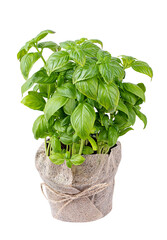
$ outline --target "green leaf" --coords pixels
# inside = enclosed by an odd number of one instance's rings
[[[72,164],[77,165],[81,165],[85,160],[85,158],[78,154],[74,154],[71,158],[70,161],[71,159]]]
[[[32,75],[32,77],[30,78],[22,85],[21,90],[22,94],[23,94],[29,89],[33,86],[34,83],[45,84],[51,84],[56,82],[58,74],[54,72],[49,76],[47,74],[46,70],[43,68],[41,69]]]
[[[126,102],[133,104],[131,105],[135,105],[135,104],[138,98],[137,97],[137,96],[129,92],[124,89],[123,92],[121,89],[120,92],[121,96],[123,100],[128,101]]]
[[[47,120],[46,120],[44,115],[40,115],[35,121],[33,125],[32,132],[33,130],[34,137],[35,139],[44,138],[48,136],[48,124]]]
[[[34,93],[36,94],[30,94],[24,97],[21,102],[22,103],[26,106],[34,110],[38,110],[43,111],[44,108],[46,103],[44,99],[39,93],[35,92]]]
[[[57,120],[56,121],[53,127],[56,131],[61,132],[65,132],[67,127],[66,126],[62,126],[61,123],[61,121]]]
[[[53,153],[53,154],[49,156],[49,158],[51,161],[52,162],[57,165],[59,165],[63,164],[65,160],[64,155],[65,154],[59,153]]]
[[[62,121],[61,119],[61,126],[69,125],[70,121],[70,116],[65,117]]]
[[[135,60],[136,59],[130,56],[122,55],[121,56],[121,57],[123,64],[124,69],[126,69],[132,66],[132,64]]]
[[[106,108],[108,112],[114,112],[116,110],[119,100],[119,91],[117,86],[113,83],[112,83],[109,85],[101,81],[99,81],[98,94],[97,100],[100,104]]]
[[[17,54],[17,59],[21,61],[22,57],[27,54],[27,53],[34,44],[34,41],[32,40],[27,42],[26,43],[22,48],[21,48]]]
[[[68,145],[73,143],[73,135],[71,134],[70,134],[65,133],[61,134],[60,140],[64,145]]]
[[[66,159],[66,164],[68,168],[71,168],[72,167],[72,163],[71,163],[70,159]]]
[[[152,69],[146,62],[140,61],[136,61],[132,63],[132,68],[136,71],[147,75],[152,78],[153,77],[153,73]]]
[[[51,146],[54,152],[57,153],[57,152],[60,153],[61,151],[61,144],[59,140],[56,136],[52,136],[51,139]]]
[[[95,141],[92,137],[90,137],[89,135],[88,140],[90,143],[94,151],[97,151],[97,145]]]
[[[73,41],[64,41],[66,42],[62,42],[59,44],[61,48],[63,48],[67,50],[71,50],[73,48],[77,47],[76,43]]]
[[[122,66],[121,67],[117,61],[108,61],[106,62],[105,62],[99,65],[99,70],[105,82],[108,84],[112,83],[114,79],[122,80],[123,79],[125,74],[123,69]]]
[[[66,97],[74,99],[76,98],[76,92],[75,85],[74,85],[71,83],[66,83],[57,88],[57,89],[55,94],[57,95]]]
[[[49,75],[54,71],[59,69],[66,65],[68,63],[69,59],[69,54],[67,52],[63,51],[59,51],[57,52],[56,52],[52,54],[51,54],[46,63],[46,69]]]
[[[69,51],[70,58],[71,58],[77,63],[82,66],[84,66],[86,61],[86,58],[84,53],[81,49],[76,47],[77,48],[71,49],[70,53]]]
[[[129,114],[129,118],[128,119],[132,126],[133,124],[134,126],[134,124],[136,120],[136,115],[134,109],[133,111],[133,106],[131,104],[127,103],[126,104],[126,105],[128,109]]]
[[[46,41],[48,42],[42,42],[38,43],[37,47],[42,49],[47,48],[48,48],[54,52],[59,51],[60,50],[60,46],[54,42],[50,41]]]
[[[120,97],[119,102],[117,108],[119,110],[127,114],[128,117],[129,115],[129,113],[127,108],[122,99]]]
[[[27,79],[30,71],[35,62],[39,59],[41,55],[38,53],[28,53],[22,57],[20,64],[20,68],[24,78]]]
[[[54,71],[59,73],[63,72],[63,74],[65,70],[66,71],[70,69],[73,69],[76,65],[76,63],[72,62],[69,61],[67,64],[57,70]]]
[[[139,118],[139,119],[143,121],[144,125],[144,130],[147,124],[147,117],[137,109],[135,107],[134,110],[136,114]]]
[[[129,92],[130,92],[139,97],[144,101],[145,101],[145,95],[142,89],[137,85],[130,83],[123,83],[123,85],[124,89],[128,91]]]
[[[67,103],[68,99],[68,98],[61,96],[55,96],[53,95],[47,102],[45,106],[44,112],[47,119],[48,119],[59,109]]]
[[[119,136],[123,136],[124,135],[131,130],[135,130],[133,128],[129,127],[127,128],[126,128],[122,130],[119,132]]]
[[[65,79],[70,80],[71,82],[74,71],[73,69],[69,69],[71,70],[67,70],[65,74]]]
[[[142,89],[144,93],[146,92],[146,88],[144,84],[142,83],[138,83],[137,85]]]
[[[34,83],[30,77],[26,82],[22,85],[21,90],[22,95],[34,85]]]
[[[75,84],[77,82],[87,80],[87,79],[95,77],[99,72],[98,71],[98,66],[96,65],[96,61],[95,61],[92,59],[87,59],[86,63],[84,67],[80,67],[80,66],[76,68],[73,74],[73,83]]]
[[[93,127],[95,119],[95,113],[94,109],[90,104],[86,103],[80,103],[75,109],[72,114],[71,117],[71,122],[74,129],[79,137],[83,139],[87,139]]]
[[[98,139],[98,142],[108,142],[108,133],[106,129],[104,128],[100,131],[97,141]]]
[[[114,121],[114,125],[116,126],[121,130],[127,127],[131,126],[131,123],[130,123],[126,114],[122,112],[118,112],[115,117]]]
[[[84,81],[80,81],[75,84],[77,89],[83,94],[89,98],[95,100],[97,99],[98,89],[98,79],[95,77],[88,79]]]
[[[84,42],[81,46],[81,48],[86,56],[89,57],[95,57],[97,56],[97,52],[101,49],[99,47],[94,44],[90,41],[88,41]]]
[[[45,31],[41,31],[34,39],[34,43],[35,41],[36,43],[42,39],[46,36],[47,36],[49,32],[51,34],[56,33],[54,31],[50,30],[43,30]]]
[[[84,146],[83,149],[82,153],[85,155],[90,155],[94,153],[94,150],[89,146]]]
[[[117,141],[119,134],[118,136],[118,131],[117,130],[114,126],[110,126],[112,127],[109,127],[108,134],[108,145],[111,147],[115,145]]]
[[[101,48],[103,48],[103,44],[102,41],[101,41],[97,39],[90,39],[89,41],[93,43],[97,43],[101,45]]]
[[[68,115],[71,115],[73,112],[76,106],[76,102],[75,99],[69,99],[66,103],[63,108],[64,112]]]
[[[76,45],[77,44],[80,44],[89,39],[85,38],[82,38],[78,40],[75,40]]]
[[[105,51],[104,51],[100,49],[97,54],[98,62],[99,63],[103,63],[111,61],[111,54],[109,52]]]

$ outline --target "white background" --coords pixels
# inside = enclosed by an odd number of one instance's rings
[[[1,49],[0,54],[0,107],[1,151],[0,174],[0,215],[1,223],[0,238],[4,240],[9,239],[25,240],[34,239],[82,239],[109,239],[120,240],[124,239],[133,240],[158,239],[167,240],[167,151],[166,138],[167,130],[166,126],[167,118],[167,78],[166,69],[167,61],[166,57],[167,51],[167,20],[165,0],[153,1],[145,0],[135,1],[125,0],[109,1],[87,0],[81,1],[71,0],[67,1],[63,0],[57,1],[39,1],[10,0],[1,2],[0,11],[0,45]],[[144,61],[148,62],[155,72],[152,83],[147,76],[127,70],[127,76],[126,81],[138,82],[142,81],[147,85],[146,101],[142,109],[148,118],[148,127],[143,131],[143,122],[136,121],[135,131],[131,131],[120,139],[122,144],[122,160],[116,178],[112,212],[103,219],[89,223],[68,223],[59,221],[52,218],[48,202],[44,198],[40,190],[40,184],[41,180],[35,168],[34,161],[35,154],[42,141],[35,141],[31,130],[32,125],[39,113],[24,107],[21,103],[21,93],[20,88],[24,81],[19,68],[19,63],[16,58],[17,53],[24,43],[45,29],[55,30],[57,34],[48,36],[47,39],[57,42],[68,40],[74,40],[82,37],[102,39],[104,45],[104,49],[110,51],[113,56],[123,55],[130,55]],[[42,62],[35,65],[37,69]]]

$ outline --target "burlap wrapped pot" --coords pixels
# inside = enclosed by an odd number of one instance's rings
[[[51,162],[49,158],[45,154],[45,149],[43,143],[38,150],[36,156],[36,167],[40,175],[44,182],[41,186],[42,191],[48,200],[50,204],[53,217],[63,221],[74,222],[87,222],[91,221],[96,220],[103,217],[111,211],[112,207],[112,201],[114,186],[114,180],[117,169],[121,159],[121,145],[118,141],[116,145],[113,149],[112,147],[110,154],[102,154],[84,155],[86,160],[82,165],[76,166],[73,165],[71,169],[67,167],[65,163],[61,165],[56,165]]]

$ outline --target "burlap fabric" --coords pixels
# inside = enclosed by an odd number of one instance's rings
[[[43,143],[38,150],[36,156],[36,167],[40,175],[44,182],[41,186],[44,194],[48,200],[50,204],[53,217],[63,221],[74,222],[86,222],[96,220],[103,217],[111,211],[112,207],[112,201],[114,186],[114,178],[119,164],[121,159],[121,146],[120,142],[117,142],[117,145],[111,149],[111,154],[104,154],[84,155],[86,161],[82,165],[78,166],[73,165],[71,169],[67,167],[65,163],[59,166],[52,163],[49,158],[45,154],[45,149]]]

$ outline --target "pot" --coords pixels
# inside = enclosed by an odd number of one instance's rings
[[[102,154],[82,155],[86,160],[82,165],[76,166],[73,165],[71,169],[67,167],[65,162],[61,165],[56,165],[52,163],[45,153],[45,149],[44,144],[41,145],[36,154],[36,167],[41,177],[44,182],[41,185],[41,189],[44,195],[50,203],[51,211],[54,218],[64,221],[73,222],[87,222],[96,220],[102,218],[110,212],[112,208],[112,202],[115,178],[116,172],[121,159],[121,145],[118,141],[117,144],[111,149],[109,154]]]

